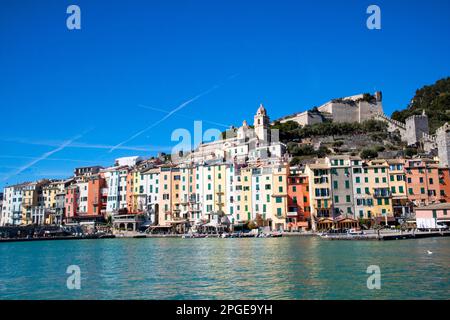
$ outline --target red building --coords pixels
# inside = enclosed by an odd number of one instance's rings
[[[439,185],[440,189],[439,191],[440,201],[442,202],[446,202],[450,203],[450,169],[447,167],[442,167],[438,169],[439,181]]]
[[[303,168],[291,167],[288,179],[288,190],[287,194],[288,198],[288,202],[287,225],[289,229],[296,230],[302,229],[304,230],[309,229],[310,217],[309,187],[308,176],[304,172]]]
[[[79,194],[78,186],[76,185],[71,185],[66,188],[65,201],[65,220],[70,219],[77,216],[78,210],[79,210],[78,206]]]
[[[102,210],[106,209],[106,204],[107,200],[106,195],[103,191],[106,185],[105,179],[101,175],[97,175],[91,177],[88,182],[88,195],[87,216],[98,216],[102,215]]]

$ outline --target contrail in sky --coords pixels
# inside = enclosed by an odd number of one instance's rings
[[[163,109],[162,109],[139,104],[138,106],[145,109],[153,110],[165,113],[169,113],[171,112]],[[201,122],[202,121],[206,123],[210,123],[210,124],[228,128],[231,126],[225,124],[212,121],[204,120],[202,118]],[[195,117],[190,117],[185,115],[179,114],[177,114],[177,116],[192,120],[200,120],[198,119],[193,118]]]
[[[15,172],[3,178],[2,180],[7,180],[14,176],[19,174],[24,171],[41,161],[46,159],[55,153],[56,153],[64,149],[69,145],[76,140],[81,138],[86,132],[83,133],[76,136],[71,139],[65,141],[59,146],[55,149],[45,153],[39,157],[33,160],[27,164],[21,167]]]
[[[109,152],[111,152],[125,144],[141,135],[147,131],[153,128],[167,119],[177,112],[185,107],[189,104],[195,101],[201,97],[208,94],[209,93],[218,88],[219,88],[219,85],[216,85],[211,88],[184,102],[172,110],[168,113],[162,118],[149,126],[146,128],[136,133],[129,138],[121,142],[110,149]]]

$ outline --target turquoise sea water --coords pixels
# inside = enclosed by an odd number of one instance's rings
[[[327,241],[312,237],[284,237],[278,238],[219,239],[115,239],[0,243],[0,299],[450,299],[450,238],[434,238],[415,240],[381,241]],[[66,270],[69,265],[79,265],[81,272],[81,290],[68,290],[66,284],[67,277]],[[381,289],[369,290],[366,283],[369,276],[366,272],[369,265],[379,265],[381,272]],[[427,255],[427,249],[434,253]]]

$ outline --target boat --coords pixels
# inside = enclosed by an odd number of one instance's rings
[[[282,234],[278,232],[277,232],[270,234],[270,237],[282,237]]]

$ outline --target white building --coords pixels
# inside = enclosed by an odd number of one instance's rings
[[[233,131],[235,136],[216,141],[201,144],[197,149],[179,160],[178,163],[192,163],[196,164],[212,160],[220,160],[229,163],[251,163],[262,162],[272,164],[277,164],[282,162],[287,147],[278,140],[278,135],[276,130],[270,130],[270,123],[266,109],[261,104],[254,117],[254,125],[252,129],[248,124],[247,121],[243,121],[242,126]]]
[[[0,223],[1,226],[10,225],[20,225],[22,217],[22,206],[23,190],[27,183],[10,186],[4,188],[3,205],[1,218]]]
[[[104,169],[100,172],[103,172],[106,182],[108,190],[107,197],[107,202],[106,211],[107,215],[117,214],[118,210],[127,207],[126,198],[126,185],[127,181],[126,179],[129,168],[126,166],[117,166]]]

